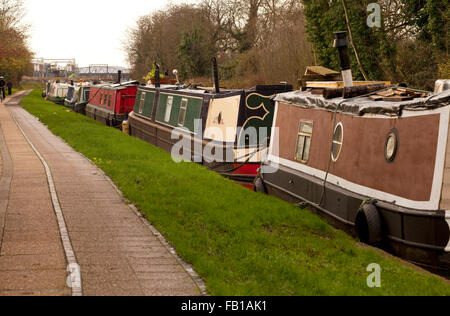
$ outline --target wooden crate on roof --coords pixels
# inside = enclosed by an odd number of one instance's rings
[[[302,77],[298,82],[299,88],[303,90],[307,89],[307,82],[314,81],[342,81],[342,77],[341,73],[325,67],[319,66],[307,66],[305,73]]]

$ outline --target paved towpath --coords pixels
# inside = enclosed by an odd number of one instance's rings
[[[154,228],[131,207],[125,203],[120,193],[106,176],[94,165],[53,134],[37,119],[18,105],[23,94],[19,94],[0,106],[0,144],[2,167],[0,186],[0,295],[175,295],[179,296],[200,295],[204,292],[204,286],[189,266],[182,262]],[[67,282],[68,270],[72,272],[69,279],[73,282]],[[81,281],[78,275],[78,265],[81,271]]]

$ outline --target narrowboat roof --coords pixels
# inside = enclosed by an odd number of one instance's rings
[[[226,96],[235,95],[243,92],[244,91],[256,91],[254,92],[263,91],[275,91],[284,92],[292,90],[292,85],[284,84],[282,85],[258,85],[249,89],[222,89],[221,87],[220,93],[215,93],[212,89],[201,87],[197,89],[190,88],[190,86],[170,85],[161,85],[159,89],[169,91],[177,92],[181,92],[196,95],[205,95],[205,94],[217,96]],[[139,88],[158,89],[153,85],[148,85],[146,86],[142,86]]]
[[[80,82],[82,83],[77,83],[74,85],[81,87],[88,87],[92,86],[92,84],[88,82]]]
[[[55,87],[62,88],[67,88],[71,87],[71,85],[64,83],[59,83],[55,84]]]
[[[321,95],[314,94],[310,91],[296,91],[278,94],[273,100],[305,108],[318,108],[330,111],[335,111],[337,107],[339,112],[362,116],[366,114],[376,114],[390,116],[401,116],[403,110],[420,111],[424,111],[444,107],[450,105],[450,89],[439,94],[432,94],[428,97],[416,98],[412,100],[399,102],[375,101],[366,96],[349,99],[340,98],[326,99]]]
[[[189,88],[189,86],[171,85],[161,85],[160,88],[157,88],[153,85],[145,85],[147,86],[142,86],[139,88],[146,89],[159,89],[164,92],[169,92],[178,93],[180,92],[192,95],[202,95],[211,94],[209,95],[215,94],[214,92],[204,89],[201,88],[197,89]],[[221,94],[223,94],[224,90],[221,90]],[[229,90],[225,91],[229,93]]]
[[[109,83],[107,84],[103,83],[101,84],[91,86],[93,87],[102,89],[117,90],[126,89],[126,88],[139,85],[139,82],[137,81],[131,81],[129,82],[125,82],[118,84],[114,84]]]
[[[112,83],[111,87],[117,87],[126,86],[130,86],[139,85],[139,81],[130,81],[121,83],[113,84]]]

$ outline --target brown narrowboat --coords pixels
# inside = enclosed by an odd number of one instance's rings
[[[338,226],[355,232],[363,242],[387,247],[396,254],[414,262],[445,269],[450,267],[450,91],[415,97],[385,97],[386,93],[381,92],[349,99],[339,98],[328,99],[312,91],[298,91],[277,95],[274,127],[268,158],[264,163],[255,182],[256,189],[314,209]]]

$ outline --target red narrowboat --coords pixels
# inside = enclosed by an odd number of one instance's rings
[[[120,126],[123,121],[127,118],[129,113],[133,110],[136,98],[138,83],[136,80],[131,82],[126,82],[121,84],[99,85],[91,87],[90,94],[90,99],[88,104],[86,107],[86,114],[87,116],[112,127]]]

